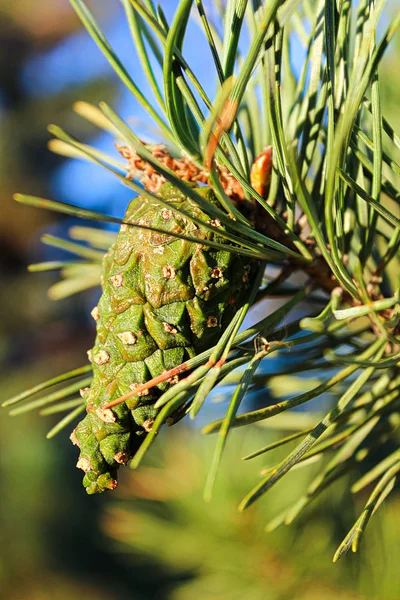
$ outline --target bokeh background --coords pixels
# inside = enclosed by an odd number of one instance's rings
[[[50,442],[44,436],[54,422],[31,413],[14,419],[3,410],[0,421],[0,597],[5,600],[124,600],[171,599],[175,600],[220,599],[276,600],[363,599],[399,600],[400,596],[398,565],[400,538],[400,497],[395,493],[372,520],[360,553],[332,566],[332,554],[352,523],[365,498],[353,499],[348,490],[352,482],[345,480],[319,499],[297,524],[266,534],[265,524],[304,489],[313,471],[300,470],[283,481],[266,499],[242,516],[236,512],[237,503],[269,462],[264,458],[243,464],[239,457],[279,434],[256,426],[249,433],[233,432],[213,502],[204,504],[201,492],[214,440],[203,437],[183,422],[159,440],[155,451],[138,472],[125,471],[118,492],[100,497],[86,497],[80,484],[81,474],[74,468],[76,453],[64,432]],[[0,396],[2,400],[47,378],[84,363],[86,349],[92,346],[93,326],[88,314],[97,293],[90,292],[55,303],[48,299],[46,290],[55,280],[55,275],[26,273],[27,264],[62,256],[39,242],[41,233],[64,234],[75,220],[16,205],[10,197],[16,190],[59,200],[121,216],[131,194],[97,167],[59,157],[47,151],[47,124],[54,122],[103,149],[112,150],[113,140],[93,129],[70,110],[75,100],[108,101],[148,140],[157,136],[135,101],[116,79],[106,61],[82,27],[67,0],[0,0]],[[116,50],[141,86],[145,84],[118,0],[93,0],[90,4]],[[398,81],[392,74],[398,72],[400,49],[398,40],[384,60],[381,76],[385,112],[393,124],[400,126]],[[194,69],[203,74],[208,90],[212,90],[196,24],[191,24],[190,44],[186,50]],[[172,15],[176,0],[162,2],[167,16]],[[396,2],[391,2],[384,18],[389,19]],[[301,61],[300,50],[292,60]],[[209,410],[216,416],[218,405]]]

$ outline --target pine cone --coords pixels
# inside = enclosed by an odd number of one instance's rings
[[[97,323],[97,335],[94,347],[88,354],[93,366],[92,386],[84,394],[88,413],[71,435],[71,440],[81,448],[77,466],[85,471],[83,483],[89,495],[117,486],[116,472],[120,464],[125,465],[140,445],[156,416],[155,403],[172,382],[164,382],[112,408],[104,408],[108,403],[134,390],[137,385],[145,382],[178,365],[215,344],[237,310],[244,302],[256,263],[232,252],[215,249],[171,236],[123,224],[116,241],[104,258],[102,276],[103,295],[92,313]],[[157,202],[137,196],[130,204],[124,219],[126,223],[135,223],[205,240],[227,243],[224,238],[199,226]],[[205,222],[211,219],[192,201],[167,182],[158,193],[170,203]],[[217,203],[211,188],[201,187],[196,190],[211,203]],[[223,229],[217,219],[211,223]]]

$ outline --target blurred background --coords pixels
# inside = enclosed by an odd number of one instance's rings
[[[305,489],[313,471],[302,470],[284,479],[262,502],[242,516],[235,511],[238,503],[270,460],[276,462],[280,455],[243,463],[239,457],[280,434],[257,426],[245,433],[233,431],[212,504],[204,504],[201,493],[215,439],[191,434],[185,421],[162,437],[139,472],[124,471],[117,492],[100,497],[86,497],[81,486],[81,473],[74,468],[76,453],[64,432],[50,442],[44,436],[54,422],[32,413],[13,419],[3,410],[0,421],[0,593],[3,600],[65,600],[76,597],[83,600],[146,599],[196,600],[202,598],[266,600],[368,599],[399,600],[398,560],[400,541],[400,498],[394,494],[373,519],[360,552],[332,566],[331,557],[365,501],[365,495],[355,500],[349,495],[350,480],[344,480],[316,502],[299,522],[268,534],[264,530],[266,523]],[[136,131],[148,140],[155,135],[134,99],[123,89],[66,0],[0,0],[0,372],[0,396],[2,400],[47,378],[85,363],[85,351],[91,346],[94,333],[89,313],[98,293],[88,292],[57,303],[49,301],[46,290],[57,278],[52,274],[27,274],[28,263],[60,258],[61,254],[40,244],[41,233],[65,234],[75,220],[14,204],[10,196],[17,191],[59,200],[121,216],[131,194],[96,166],[59,157],[47,151],[47,124],[54,123],[110,152],[114,141],[74,115],[70,107],[77,100],[109,102],[136,126]],[[145,85],[119,1],[95,0],[89,2],[115,48],[139,85]],[[385,114],[395,127],[400,125],[398,84],[393,76],[400,61],[399,41],[385,57],[381,74]],[[191,46],[185,50],[196,72],[208,72],[199,48],[200,32],[192,23]],[[169,0],[162,4],[168,17],[172,15],[176,2]],[[211,417],[219,414],[215,404]],[[390,19],[391,2],[385,18]]]

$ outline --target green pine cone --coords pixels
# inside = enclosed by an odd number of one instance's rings
[[[102,295],[92,314],[97,323],[97,335],[94,347],[88,354],[93,366],[93,379],[90,389],[84,391],[87,414],[71,435],[71,440],[81,448],[77,466],[85,471],[83,482],[89,495],[116,487],[116,473],[120,464],[125,465],[134,454],[152,425],[156,414],[154,403],[172,383],[165,382],[110,409],[101,408],[116,398],[133,391],[134,387],[174,367],[215,344],[235,313],[245,300],[256,263],[232,252],[216,250],[199,244],[144,229],[122,225],[116,241],[104,257],[102,273]],[[212,240],[227,243],[224,239],[153,201],[138,196],[129,205],[123,220],[205,240]],[[205,222],[211,220],[195,203],[167,182],[158,193],[170,203]],[[210,202],[217,203],[211,188],[201,187],[196,190]],[[218,221],[211,221],[214,226],[222,227]]]

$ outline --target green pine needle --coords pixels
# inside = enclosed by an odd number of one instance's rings
[[[150,94],[145,93],[116,54],[84,0],[71,0],[71,5],[120,80],[152,119],[159,142],[166,141],[171,161],[165,161],[108,105],[100,101],[100,108],[83,101],[74,104],[75,113],[123,143],[163,179],[170,182],[211,218],[206,222],[173,205],[132,177],[131,165],[113,152],[102,152],[70,135],[60,127],[51,124],[49,149],[65,157],[93,162],[150,203],[155,201],[215,237],[201,242],[210,252],[233,252],[260,265],[250,293],[213,347],[185,361],[186,371],[177,384],[165,388],[154,405],[155,418],[131,462],[133,469],[139,466],[164,424],[172,424],[187,414],[195,418],[212,390],[220,386],[218,399],[227,400],[223,417],[203,428],[204,433],[219,432],[203,495],[210,501],[231,429],[255,423],[264,430],[267,443],[243,457],[245,461],[274,451],[302,438],[286,456],[265,467],[260,481],[243,499],[238,510],[246,509],[292,470],[314,465],[315,475],[304,493],[269,524],[268,529],[292,522],[321,493],[362,466],[365,472],[351,487],[355,493],[375,483],[363,511],[335,554],[335,562],[350,549],[356,552],[371,517],[395,487],[400,466],[398,449],[387,451],[386,441],[398,446],[400,425],[400,314],[399,291],[400,253],[400,141],[384,103],[385,55],[400,26],[400,13],[394,14],[380,34],[385,0],[375,2],[274,0],[269,3],[228,0],[212,19],[203,0],[180,0],[170,23],[152,1],[121,0],[129,29]],[[117,235],[89,227],[73,227],[67,240],[44,234],[42,242],[80,257],[75,261],[50,261],[29,266],[29,271],[60,271],[61,278],[48,291],[55,300],[100,284],[100,264]],[[51,379],[4,402],[14,415],[38,408],[43,416],[70,411],[47,434],[51,438],[77,418],[86,407],[75,393],[93,380],[90,365]],[[214,97],[186,57],[188,26],[196,18],[209,51],[206,78],[216,82]],[[81,218],[123,225],[124,220],[79,207],[18,193],[16,202]],[[204,174],[220,204],[213,203],[173,168],[172,158],[184,158]],[[329,403],[329,409],[305,414],[290,410],[316,399]],[[291,67],[295,37],[304,48],[304,63],[299,73]],[[259,409],[239,411],[250,391],[266,399]],[[199,245],[197,237],[155,227],[146,227],[155,234],[172,236]],[[270,149],[259,155],[267,145],[273,148],[273,165],[262,163]],[[252,325],[240,331],[245,317],[259,314]],[[240,193],[240,200],[224,181],[221,172]],[[269,440],[270,429],[283,433],[279,439]],[[146,226],[131,223],[138,233]]]

